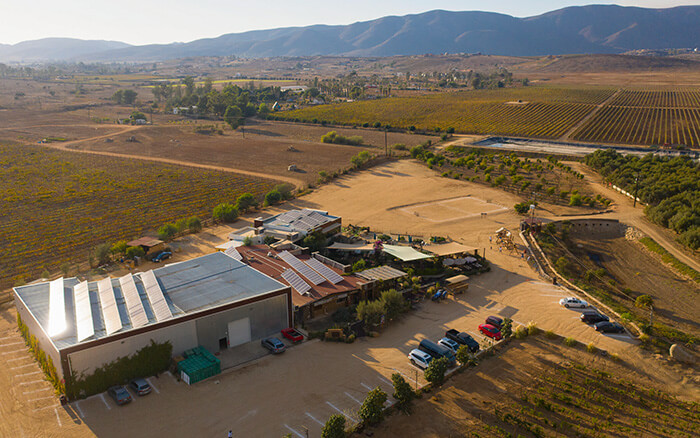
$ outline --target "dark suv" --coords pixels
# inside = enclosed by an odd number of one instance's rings
[[[609,321],[609,318],[607,316],[597,312],[591,312],[589,313],[583,313],[580,315],[581,321],[587,324],[592,324],[604,321]]]

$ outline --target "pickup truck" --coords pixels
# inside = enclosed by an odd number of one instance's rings
[[[449,338],[462,345],[467,345],[469,349],[473,354],[480,350],[479,343],[475,340],[468,334],[464,332],[459,332],[454,329],[450,329],[445,332],[445,337]]]

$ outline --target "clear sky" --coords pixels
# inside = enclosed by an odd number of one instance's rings
[[[115,40],[139,45],[153,43],[186,42],[201,38],[214,37],[224,34],[259,29],[317,24],[348,24],[389,15],[402,15],[441,9],[456,11],[477,10],[503,13],[519,17],[531,16],[568,6],[596,3],[614,3],[619,5],[661,8],[685,5],[700,4],[700,0],[621,0],[613,2],[550,0],[497,0],[488,2],[480,0],[291,0],[57,0],[0,0],[0,43],[13,44],[22,41],[50,37]]]

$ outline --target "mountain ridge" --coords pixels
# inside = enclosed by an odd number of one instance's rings
[[[681,6],[664,9],[652,9],[611,5],[589,5],[563,8],[532,17],[518,18],[499,13],[475,11],[451,11],[437,10],[401,16],[390,16],[344,25],[316,25],[270,29],[226,34],[212,38],[204,38],[185,43],[155,44],[134,46],[112,41],[81,41],[79,48],[66,48],[65,53],[39,49],[36,41],[7,46],[0,45],[0,61],[36,59],[43,53],[49,52],[59,60],[143,62],[198,56],[235,56],[253,58],[288,56],[374,56],[417,55],[431,53],[482,53],[507,56],[534,56],[585,53],[613,54],[642,49],[694,48],[700,45],[700,6]],[[22,51],[22,44],[32,49]]]

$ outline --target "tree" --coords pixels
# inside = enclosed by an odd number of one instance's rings
[[[238,197],[236,202],[236,206],[240,212],[246,212],[249,208],[257,206],[257,202],[254,196],[250,193],[244,193]]]
[[[410,402],[414,399],[416,394],[408,383],[401,374],[397,373],[393,373],[391,378],[393,385],[394,390],[393,397],[397,400],[397,404],[398,408],[405,412],[407,412],[409,408]]]
[[[186,76],[182,81],[186,88],[185,89],[185,96],[190,96],[192,95],[194,91],[194,87],[195,83],[194,82],[194,78],[191,76]]]
[[[321,249],[325,246],[327,239],[323,233],[319,231],[315,231],[314,233],[308,235],[304,238],[302,242],[302,246],[309,248],[312,252],[317,251]]]
[[[198,217],[194,216],[187,219],[187,229],[192,233],[197,233],[201,231],[202,229],[202,225],[201,221]]]
[[[238,217],[239,212],[237,208],[233,205],[229,203],[221,203],[214,208],[212,214],[213,218],[217,221],[228,222],[234,222]]]
[[[268,192],[265,196],[263,206],[266,206],[265,207],[279,203],[283,198],[282,199],[282,194],[277,190],[273,189],[272,191]]]
[[[158,229],[158,235],[160,239],[165,240],[170,240],[174,235],[178,233],[178,229],[176,225],[171,223],[167,223]]]
[[[346,420],[344,416],[340,414],[331,415],[323,427],[321,437],[324,438],[344,438],[346,435],[345,430]]]
[[[394,289],[389,289],[381,293],[380,302],[382,303],[385,314],[388,319],[391,320],[398,316],[403,310],[405,306],[405,301],[403,295]]]
[[[424,372],[424,376],[427,381],[433,385],[439,385],[443,383],[447,369],[448,369],[449,363],[448,359],[444,357],[440,357],[432,360],[429,365]]]
[[[353,272],[356,272],[364,270],[366,267],[366,263],[364,259],[360,259],[353,263],[352,268]]]
[[[263,117],[268,115],[270,111],[270,110],[267,104],[263,102],[263,103],[260,104],[257,111]]]
[[[103,265],[109,263],[111,259],[110,260],[111,251],[111,247],[108,243],[104,243],[96,246],[94,250],[94,255],[99,265]]]
[[[243,113],[238,106],[233,105],[227,107],[224,116],[224,121],[229,124],[232,129],[236,129],[243,124]]]
[[[384,313],[384,309],[383,305],[380,301],[376,300],[374,301],[362,301],[358,304],[356,309],[357,315],[358,320],[364,321],[364,322],[368,327],[372,327],[376,326],[381,322],[381,318]]]
[[[279,192],[282,197],[283,200],[287,200],[292,198],[292,191],[294,188],[294,186],[290,184],[286,183],[282,183],[282,184],[275,185],[273,189]]]
[[[122,255],[125,253],[128,246],[126,241],[122,240],[119,241],[113,244],[110,250],[113,255]]]
[[[128,89],[123,91],[123,103],[129,105],[133,104],[135,101],[137,96],[137,92],[133,90]]]
[[[512,336],[512,320],[509,318],[504,318],[503,322],[501,326],[501,331],[503,338],[508,338]]]
[[[471,364],[474,363],[474,357],[468,345],[461,345],[456,353],[456,359],[463,365]]]
[[[140,246],[131,246],[133,247],[128,247],[125,252],[126,257],[129,259],[133,259],[136,257],[142,257],[146,254],[145,253],[144,249]]]
[[[562,256],[555,262],[555,266],[557,271],[561,274],[564,275],[569,275],[571,267],[571,264],[566,257]]]
[[[387,400],[387,395],[381,388],[377,387],[370,391],[361,406],[358,414],[363,423],[369,425],[374,425],[380,422],[383,416],[383,412],[384,404]]]
[[[649,318],[649,328],[652,329],[653,319],[653,309],[654,303],[653,298],[649,295],[641,295],[636,298],[635,303],[636,307],[649,310],[650,313]]]

